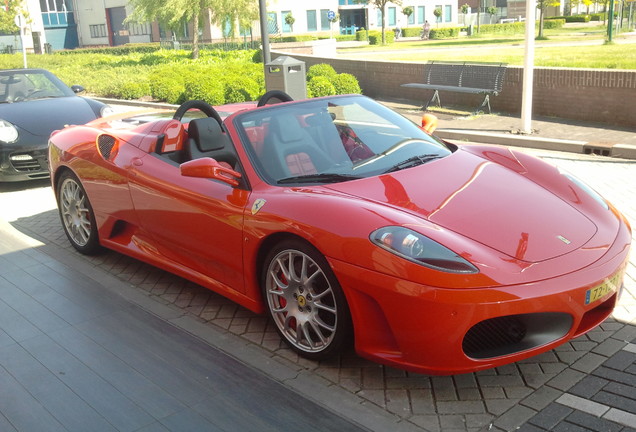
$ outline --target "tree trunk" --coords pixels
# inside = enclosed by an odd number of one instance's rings
[[[384,45],[386,44],[385,33],[385,6],[382,6],[381,11],[381,18],[382,22],[381,24],[382,40],[382,45]]]
[[[199,35],[198,33],[200,16],[203,11],[201,7],[199,7],[199,10],[194,12],[193,21],[193,38],[192,55],[192,59],[197,60],[199,57]]]

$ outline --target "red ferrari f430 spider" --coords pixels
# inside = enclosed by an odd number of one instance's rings
[[[282,338],[299,354],[313,360],[328,357],[353,344],[359,355],[387,365],[427,374],[455,374],[495,367],[547,351],[593,329],[610,315],[620,294],[631,242],[629,222],[599,194],[572,176],[526,153],[496,146],[451,144],[434,137],[427,130],[367,97],[352,95],[268,104],[268,94],[259,103],[216,109],[201,101],[185,102],[171,118],[145,115],[113,116],[54,132],[50,140],[50,172],[63,226],[72,245],[80,252],[92,253],[105,246],[196,282],[256,312],[269,314]],[[192,107],[200,111],[198,118],[183,117]]]

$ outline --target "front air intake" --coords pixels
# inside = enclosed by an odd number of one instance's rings
[[[482,321],[473,326],[465,335],[462,346],[464,352],[468,357],[476,359],[487,359],[512,354],[530,349],[550,343],[563,337],[570,331],[573,321],[572,316],[566,313],[545,312],[502,316]]]

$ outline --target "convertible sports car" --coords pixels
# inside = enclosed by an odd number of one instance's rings
[[[50,72],[40,69],[17,69],[13,70],[0,70],[0,182],[8,182],[47,178],[49,175],[47,159],[48,152],[47,145],[51,132],[70,124],[83,124],[93,120],[108,112],[110,108],[103,103],[75,95],[85,90],[80,86],[68,87]]]
[[[148,116],[108,117],[53,133],[50,141],[50,166],[62,223],[72,245],[82,253],[95,253],[101,245],[173,272],[219,293],[256,312],[267,312],[289,347],[308,358],[321,360],[353,344],[359,355],[388,365],[428,374],[454,374],[495,367],[541,353],[593,329],[611,314],[619,296],[631,242],[631,230],[626,219],[597,193],[572,176],[525,153],[495,146],[450,144],[436,138],[417,125],[369,98],[353,95],[269,104],[267,94],[258,104],[227,112],[224,121],[217,111],[199,100],[183,104],[170,119],[153,120]],[[192,107],[208,115],[183,124],[182,117]]]

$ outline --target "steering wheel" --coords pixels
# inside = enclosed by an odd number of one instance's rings
[[[183,116],[188,110],[193,109],[198,109],[209,117],[215,118],[223,130],[223,122],[220,116],[216,110],[212,106],[206,102],[201,100],[191,100],[187,101],[180,105],[173,116],[173,120],[174,119],[181,121]]]
[[[286,93],[280,90],[272,90],[265,93],[259,100],[256,107],[261,107],[267,105],[270,99],[276,99],[280,102],[288,102],[293,101],[292,97]]]

